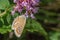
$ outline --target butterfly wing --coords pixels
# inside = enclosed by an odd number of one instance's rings
[[[16,36],[19,37],[21,36],[23,30],[26,23],[26,17],[23,15],[19,16],[18,17],[14,19],[12,26],[12,28],[14,31]]]

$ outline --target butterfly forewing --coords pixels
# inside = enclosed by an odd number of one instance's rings
[[[23,28],[19,27],[17,27],[14,32],[16,33],[14,34],[18,37],[20,37],[23,31]]]
[[[26,17],[23,15],[19,16],[18,17],[14,19],[12,26],[12,28],[14,31],[16,36],[19,37],[21,36],[23,30],[26,23]]]

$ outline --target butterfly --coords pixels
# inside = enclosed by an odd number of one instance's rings
[[[14,30],[14,32],[17,37],[20,37],[23,31],[24,27],[26,23],[26,19],[25,15],[21,15],[21,16],[16,17],[13,22],[12,25],[12,30]]]

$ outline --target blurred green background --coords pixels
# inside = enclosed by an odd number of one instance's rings
[[[15,18],[20,15],[16,12],[14,16],[11,15],[11,11],[13,10],[13,6],[15,5],[13,2],[13,0],[0,0],[0,40],[60,40],[60,0],[40,0],[39,7],[38,5],[39,9],[38,13],[35,14],[36,19],[34,19],[28,18],[26,24],[26,25],[22,34],[20,38],[17,38],[11,28],[12,23],[14,18]]]

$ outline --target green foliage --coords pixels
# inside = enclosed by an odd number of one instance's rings
[[[9,1],[7,0],[0,0],[0,9],[5,9],[10,6]]]
[[[4,34],[8,32],[10,32],[13,31],[11,30],[11,18],[10,19],[11,15],[4,15],[3,17],[0,18],[0,20],[1,22],[0,22],[0,32],[1,34]],[[7,16],[10,16],[9,18],[7,18]],[[8,19],[8,20],[7,20]]]
[[[44,29],[41,25],[40,23],[35,20],[31,19],[28,19],[27,22],[26,26],[27,30],[27,31],[34,32],[38,32],[42,34],[43,35],[47,35],[46,31]]]
[[[60,32],[51,32],[52,35],[50,35],[50,40],[60,40]]]
[[[2,29],[1,27],[0,29],[0,33],[3,34],[8,33],[6,32],[11,32],[12,31],[10,27],[11,27],[11,25],[7,26],[3,25]]]

